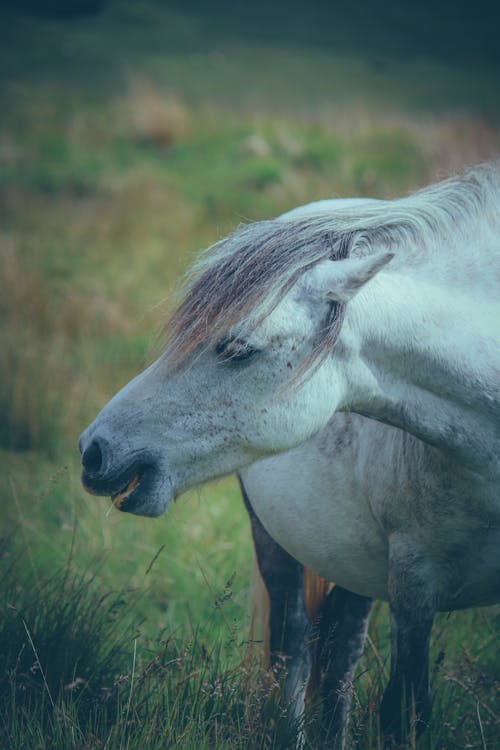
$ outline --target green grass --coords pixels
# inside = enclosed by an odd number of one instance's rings
[[[156,336],[177,280],[198,249],[218,239],[242,220],[268,217],[307,201],[334,195],[394,195],[414,189],[441,174],[500,152],[496,70],[484,60],[473,68],[415,55],[375,65],[349,41],[339,55],[331,45],[302,45],[298,29],[279,45],[250,32],[236,34],[229,18],[218,28],[202,12],[150,3],[114,2],[101,16],[76,22],[42,21],[3,13],[0,35],[0,285],[0,443],[3,556],[0,668],[0,747],[53,749],[290,747],[293,727],[257,678],[254,665],[240,664],[248,636],[248,593],[252,561],[249,526],[235,480],[230,477],[186,494],[158,521],[109,512],[108,502],[87,496],[79,485],[78,434],[110,396],[154,356]],[[433,725],[421,748],[493,747],[498,719],[498,607],[438,617],[433,642],[435,705]],[[377,605],[356,686],[352,747],[377,748],[376,710],[387,675],[388,627],[386,605]]]
[[[258,679],[258,662],[245,658],[245,637],[240,623],[231,624],[231,580],[220,592],[213,613],[225,620],[225,633],[215,636],[206,620],[191,624],[188,630],[164,627],[151,638],[142,615],[143,605],[154,606],[150,590],[111,590],[101,582],[107,558],[89,562],[83,570],[76,561],[74,539],[65,564],[54,573],[41,575],[31,567],[32,561],[11,542],[1,545],[3,573],[0,583],[2,606],[0,668],[0,743],[7,748],[149,748],[293,748],[296,727],[267,683]],[[499,608],[438,617],[435,627],[431,660],[435,697],[433,722],[420,748],[494,747],[498,728],[498,656],[494,656],[500,616]],[[386,678],[388,645],[386,607],[378,604],[372,616],[370,639],[356,679],[350,748],[379,748],[376,707]],[[324,746],[315,738],[314,705],[304,721],[314,747]]]
[[[121,747],[238,747],[261,746],[266,732],[291,736],[290,725],[283,720],[272,726],[277,710],[255,681],[255,671],[246,665],[228,671],[226,649],[239,650],[234,642],[215,644],[204,627],[196,627],[188,637],[182,638],[164,630],[154,641],[144,637],[136,622],[137,606],[132,617],[129,610],[137,598],[128,592],[102,592],[96,582],[98,570],[75,574],[71,561],[59,572],[34,584],[28,571],[22,568],[20,559],[10,561],[11,554],[7,546],[3,551],[8,567],[1,584],[2,598],[8,605],[2,615],[0,634],[5,645],[0,656],[0,739],[3,747],[16,748]]]

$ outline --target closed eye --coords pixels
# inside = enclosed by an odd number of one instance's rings
[[[215,352],[220,362],[237,363],[249,361],[253,356],[261,351],[242,339],[238,338],[225,338],[218,342],[215,348]]]

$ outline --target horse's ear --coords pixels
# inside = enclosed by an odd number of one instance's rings
[[[347,302],[358,293],[363,286],[372,278],[394,257],[394,253],[384,252],[360,258],[350,258],[331,262],[329,273],[324,281],[328,299],[339,302]]]

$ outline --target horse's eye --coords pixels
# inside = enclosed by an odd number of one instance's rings
[[[259,350],[252,346],[244,340],[239,338],[229,339],[226,338],[219,341],[215,348],[215,351],[219,360],[221,361],[230,363],[235,362],[243,362],[248,360],[254,356]]]

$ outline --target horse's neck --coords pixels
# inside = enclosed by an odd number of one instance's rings
[[[430,275],[411,268],[408,273],[394,271],[379,275],[354,302],[346,322],[359,353],[352,358],[354,371],[348,377],[356,383],[347,408],[404,429],[430,444],[442,448],[470,466],[487,466],[496,472],[500,454],[500,340],[498,328],[499,307],[487,291],[476,290],[476,301],[457,286],[448,286],[437,271],[437,280]]]

